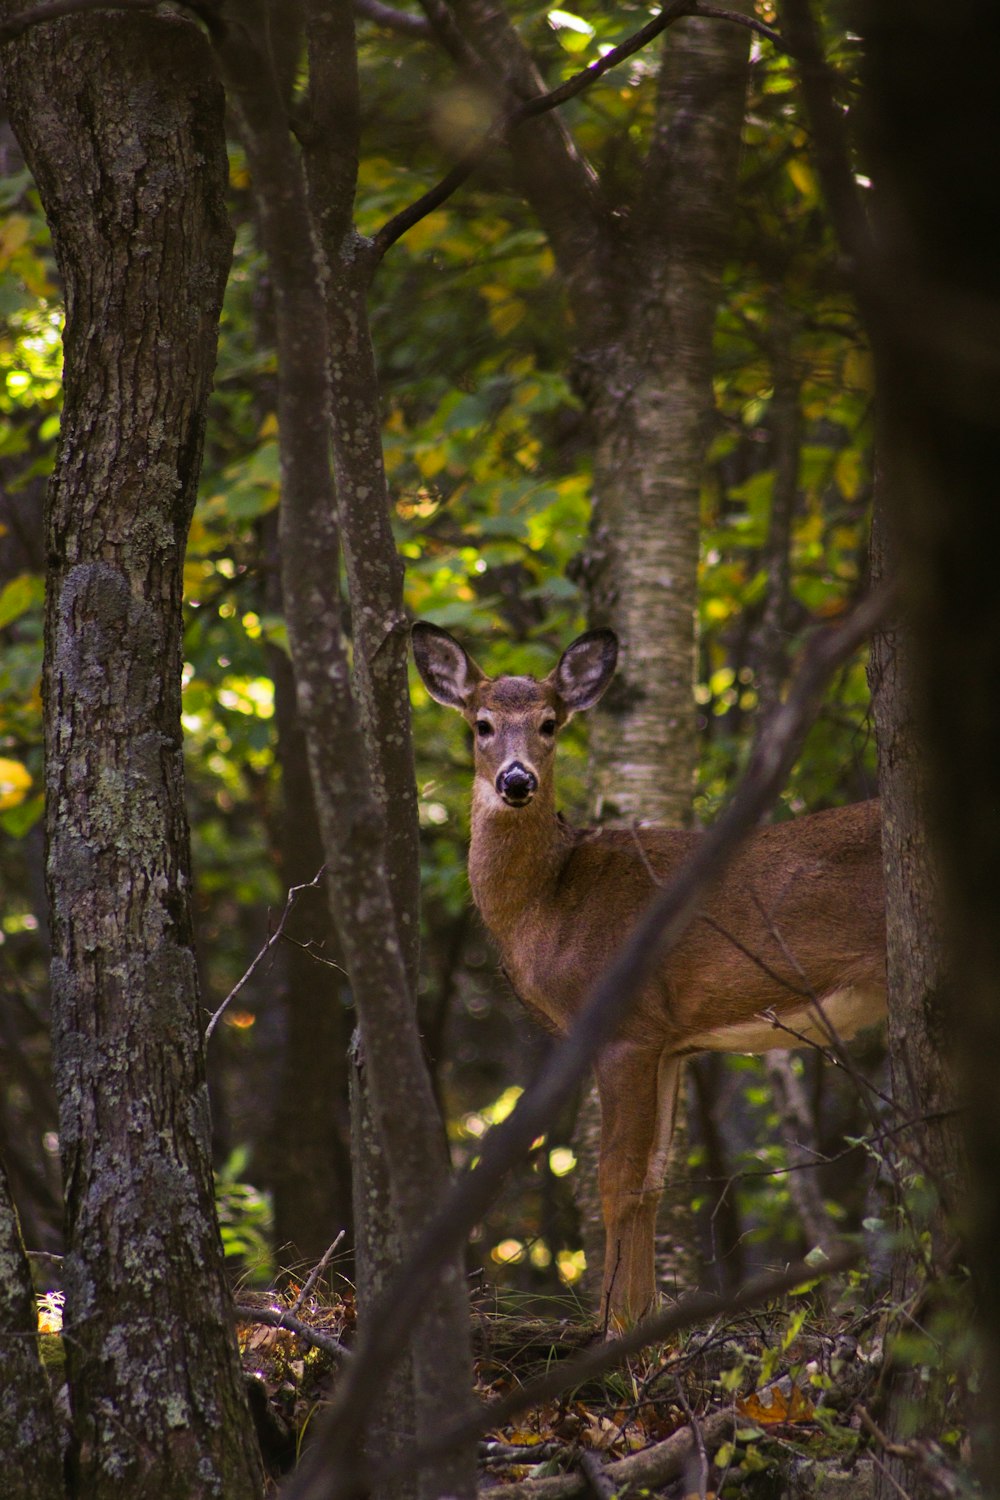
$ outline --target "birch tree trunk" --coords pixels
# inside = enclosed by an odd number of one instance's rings
[[[48,216],[66,295],[64,403],[59,454],[47,504],[48,579],[44,689],[54,1068],[60,1103],[60,1142],[66,1193],[66,1352],[73,1415],[75,1492],[81,1499],[143,1492],[164,1497],[259,1495],[261,1475],[232,1329],[213,1199],[208,1106],[189,904],[190,884],[180,731],[181,571],[194,500],[231,237],[225,216],[222,99],[201,30],[181,17],[121,16],[61,20],[37,26],[7,47],[6,100]]]
[[[514,131],[509,143],[515,177],[549,239],[573,312],[576,374],[594,431],[594,495],[590,539],[577,571],[587,590],[591,625],[612,625],[623,644],[618,675],[590,724],[594,804],[601,819],[685,824],[690,816],[696,754],[694,684],[701,472],[712,407],[710,376],[714,322],[734,193],[746,86],[747,33],[732,24],[688,18],[673,23],[664,36],[656,119],[633,197],[612,212],[599,179],[559,117],[545,114]],[[543,92],[541,76],[505,11],[488,0],[453,0],[447,9],[470,56],[441,23],[443,6],[424,0],[430,24],[464,69],[502,101]],[[593,1089],[583,1104],[577,1135],[577,1193],[588,1267],[601,1266],[603,1241],[596,1176],[599,1105]],[[691,1236],[683,1189],[674,1204],[665,1195],[662,1226],[677,1248],[664,1268],[671,1281],[686,1278]],[[684,1109],[680,1110],[674,1161],[685,1155]]]

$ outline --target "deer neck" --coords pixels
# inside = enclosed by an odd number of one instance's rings
[[[566,860],[569,845],[565,829],[556,816],[553,789],[543,783],[533,800],[525,808],[511,808],[501,803],[490,786],[477,779],[473,791],[469,875],[474,899],[486,925],[500,943],[515,935],[524,915],[551,891]]]

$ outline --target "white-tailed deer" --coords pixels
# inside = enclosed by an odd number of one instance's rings
[[[602,1110],[600,1188],[606,1235],[604,1297],[616,1322],[641,1317],[654,1300],[654,1224],[673,1124],[681,1058],[701,1050],[756,1052],[796,1045],[796,1037],[826,1043],[832,1031],[845,1040],[880,1018],[885,1008],[885,927],[878,804],[865,802],[759,828],[740,848],[685,935],[635,1002],[613,1041],[594,1062]],[[617,640],[607,629],[588,632],[572,642],[549,677],[507,676],[489,679],[447,632],[423,621],[412,629],[416,664],[432,698],[461,712],[473,729],[475,756],[469,874],[473,895],[517,995],[562,1033],[569,1027],[590,987],[654,894],[683,864],[701,835],[655,827],[583,830],[570,826],[555,813],[553,752],[558,732],[574,713],[594,706],[616,670]]]

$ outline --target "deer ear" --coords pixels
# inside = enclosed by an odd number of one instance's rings
[[[567,648],[549,679],[563,700],[570,713],[588,709],[598,701],[606,689],[616,669],[619,643],[614,632],[608,629],[591,630],[580,636]]]
[[[461,711],[466,707],[477,684],[484,680],[485,675],[457,641],[446,631],[422,620],[412,627],[411,636],[416,666],[426,688],[435,701]]]

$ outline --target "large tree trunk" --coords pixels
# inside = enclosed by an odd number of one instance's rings
[[[893,1100],[898,1118],[912,1123],[898,1141],[897,1205],[902,1235],[892,1260],[890,1300],[901,1313],[900,1333],[906,1338],[914,1326],[927,1324],[954,1286],[949,1278],[954,1256],[958,1197],[967,1179],[961,1137],[953,1111],[955,1096],[953,1058],[941,1006],[947,975],[936,864],[928,846],[926,772],[914,717],[912,644],[904,620],[874,637],[869,672],[878,743],[886,894],[889,1043]],[[937,1440],[949,1421],[948,1400],[954,1389],[941,1369],[938,1381],[927,1381],[925,1369],[898,1360],[889,1341],[882,1426],[893,1435]],[[915,1473],[912,1465],[891,1453],[884,1456],[875,1484],[881,1500],[898,1495],[900,1485],[913,1500],[931,1500],[938,1490],[932,1475]],[[880,501],[873,530],[872,569],[875,580],[897,572],[886,534],[888,519]],[[933,1206],[914,1221],[915,1204],[930,1197]]]
[[[181,570],[197,480],[230,238],[222,201],[226,180],[221,97],[203,35],[189,20],[145,16],[59,20],[12,43],[7,100],[49,218],[66,293],[65,396],[59,457],[49,497],[45,679],[48,869],[53,951],[53,1045],[66,1195],[66,1340],[78,1495],[253,1496],[261,1490],[259,1462],[241,1381],[213,1202],[208,1111],[189,905],[190,886],[180,730]]]
[[[880,0],[865,18],[869,39],[865,108],[866,135],[877,192],[878,236],[862,269],[879,379],[882,453],[888,472],[888,501],[911,634],[914,703],[926,764],[930,829],[943,897],[947,948],[944,968],[926,964],[923,943],[901,957],[904,974],[917,965],[894,1025],[894,1075],[904,1105],[918,1110],[921,1166],[944,1194],[944,1208],[963,1200],[966,1175],[953,1119],[936,1114],[953,1103],[949,1070],[955,1065],[968,1106],[967,1144],[971,1181],[970,1245],[989,1360],[979,1432],[984,1489],[995,1494],[1000,1430],[1000,1296],[997,1289],[996,1247],[1000,1231],[1000,1106],[995,1077],[1000,1035],[997,975],[1000,970],[1000,803],[996,791],[996,748],[1000,734],[996,686],[1000,678],[1000,602],[995,565],[996,465],[1000,442],[1000,367],[996,355],[1000,318],[1000,253],[992,197],[996,155],[1000,147],[1000,29],[995,8],[981,0],[958,0],[943,32],[933,4]],[[889,836],[900,858],[902,880],[921,855],[903,809],[890,807]],[[942,1217],[935,1218],[930,1249],[939,1269],[948,1252]],[[900,736],[895,722],[882,754],[897,755]]]

